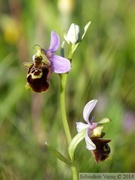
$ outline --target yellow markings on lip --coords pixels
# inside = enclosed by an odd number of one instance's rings
[[[105,146],[104,144],[103,149],[105,152],[109,150],[109,146]]]
[[[39,75],[33,75],[40,70],[34,70],[36,71],[34,73],[30,73],[26,76],[29,77],[27,76],[31,75],[31,78],[34,79],[40,79],[42,77],[43,73],[40,71],[39,74],[37,73]]]

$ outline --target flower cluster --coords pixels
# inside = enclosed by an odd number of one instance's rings
[[[49,48],[47,50],[43,49],[38,45],[37,45],[33,47],[37,50],[36,54],[33,55],[33,63],[24,63],[24,64],[28,69],[27,77],[27,81],[26,88],[29,89],[30,89],[36,92],[41,92],[46,91],[49,87],[49,82],[52,72],[54,72],[60,74],[66,73],[71,70],[71,65],[69,60],[63,57],[56,55],[55,54],[55,53],[58,49],[60,45],[60,39],[58,35],[53,30],[51,33],[51,39]]]
[[[53,31],[51,33],[50,47],[46,50],[42,48],[38,45],[35,45],[34,48],[37,52],[32,56],[33,62],[23,63],[28,68],[26,88],[38,93],[46,91],[49,87],[49,83],[52,73],[63,74],[69,72],[71,68],[71,64],[73,56],[78,46],[83,39],[85,35],[90,24],[89,21],[84,28],[83,32],[81,35],[80,27],[73,23],[70,27],[68,33],[64,35],[64,39],[66,40],[69,45],[69,54],[68,59],[61,56],[55,54],[58,49],[59,49],[60,45],[60,39],[57,33]],[[76,122],[76,126],[78,134],[72,140],[68,140],[70,141],[69,148],[68,147],[70,160],[69,160],[56,150],[46,143],[48,147],[59,159],[68,164],[72,164],[71,160],[74,161],[74,152],[78,144],[81,140],[85,138],[86,148],[91,151],[97,163],[106,160],[109,156],[110,152],[110,148],[108,144],[111,140],[102,138],[106,134],[102,131],[104,123],[110,122],[110,119],[106,118],[103,119],[98,122],[94,122],[94,116],[90,120],[89,118],[92,111],[96,105],[98,101],[96,100],[90,100],[85,106],[83,110],[83,117],[86,123]],[[63,101],[63,92],[63,88],[60,92],[62,93],[61,97],[61,101]],[[67,132],[68,127],[67,126],[67,121],[66,124],[65,132]],[[68,129],[67,137],[70,133]],[[62,83],[62,79],[60,84],[66,84]],[[63,103],[62,105],[61,107],[63,107]],[[64,119],[65,122],[65,114]],[[70,137],[67,138],[71,139]]]

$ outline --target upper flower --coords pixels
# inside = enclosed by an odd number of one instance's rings
[[[90,114],[94,108],[98,101],[96,100],[92,100],[88,102],[85,106],[83,112],[83,117],[87,124],[80,122],[76,122],[76,126],[77,130],[78,133],[85,129],[86,129],[85,142],[86,140],[86,147],[88,150],[92,150],[96,149],[96,146],[95,145],[90,138],[90,134],[91,135],[93,130],[96,128],[98,124],[93,122],[94,118],[93,117],[90,121],[89,118]]]
[[[58,35],[53,31],[51,33],[51,39],[49,48],[46,50],[42,49],[39,45],[35,45],[34,48],[35,48],[37,52],[32,57],[34,62],[32,63],[27,63],[23,64],[27,67],[28,67],[27,80],[26,88],[29,89],[34,90],[32,91],[39,92],[46,91],[49,87],[49,82],[52,72],[59,73],[59,74],[66,73],[71,69],[70,61],[69,60],[65,58],[54,54],[58,49],[60,45],[60,39]]]

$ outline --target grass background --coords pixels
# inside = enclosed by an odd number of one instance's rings
[[[135,17],[135,0],[116,0],[112,1],[104,0],[100,1],[90,0],[67,0],[63,1],[35,0],[31,1],[23,0],[4,0],[0,2],[0,179],[7,180],[24,180],[33,179],[38,180],[51,179],[71,179],[71,173],[69,167],[55,158],[54,155],[45,148],[44,143],[46,141],[61,152],[67,155],[67,143],[62,125],[61,116],[59,105],[59,76],[53,73],[50,83],[50,89],[46,92],[42,94],[36,94],[26,90],[25,88],[27,69],[24,68],[23,62],[29,62],[34,53],[33,46],[39,44],[46,49],[49,47],[50,35],[51,30],[57,31],[63,41],[63,32],[66,32],[72,22],[79,24],[82,29],[88,21],[92,22],[84,40],[78,48],[73,60],[72,67],[68,77],[66,100],[67,113],[70,127],[73,136],[76,134],[75,121],[83,121],[82,113],[84,105],[91,99],[98,99],[98,104],[92,114],[97,121],[104,117],[108,117],[113,121],[105,126],[106,138],[110,138],[111,156],[110,160],[97,165],[92,157],[90,152],[86,150],[84,140],[80,143],[76,150],[76,160],[78,163],[79,172],[135,172],[135,168],[134,164],[135,160],[134,152],[135,144],[135,66],[135,25],[134,21]]]

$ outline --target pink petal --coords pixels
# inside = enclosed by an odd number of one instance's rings
[[[67,59],[57,55],[55,55],[51,58],[48,59],[50,60],[53,72],[60,74],[66,73],[66,72],[70,71],[71,67],[70,61]]]
[[[89,124],[89,118],[90,114],[94,108],[98,101],[96,100],[92,100],[88,102],[85,106],[83,112],[83,117],[85,121]]]
[[[81,122],[76,122],[76,126],[77,130],[78,133],[87,128],[89,128],[89,125]]]
[[[51,35],[50,45],[48,49],[49,51],[50,49],[53,53],[57,51],[60,45],[60,39],[58,35],[58,34],[53,31],[52,30]]]
[[[89,134],[90,130],[88,129],[87,128],[85,139],[86,144],[86,148],[89,150],[95,150],[96,148],[96,146],[92,141],[89,136]]]

